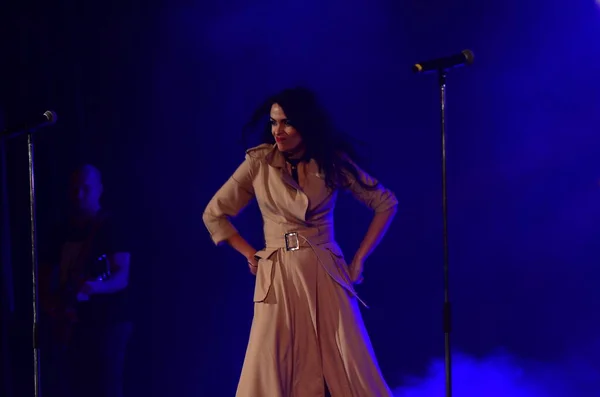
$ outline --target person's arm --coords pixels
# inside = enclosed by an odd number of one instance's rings
[[[229,245],[239,253],[244,256],[249,263],[255,264],[254,254],[258,251],[253,247],[238,233],[237,233],[230,237],[226,240]]]
[[[130,235],[127,223],[123,222],[115,216],[110,216],[100,227],[97,237],[102,247],[103,252],[106,256],[106,260],[110,271],[110,276],[102,281],[90,280],[85,283],[81,290],[85,295],[102,294],[111,294],[119,292],[127,288],[129,284],[130,264],[131,260],[130,239]]]
[[[385,235],[397,211],[398,202],[394,193],[384,187],[375,179],[355,164],[351,163],[355,166],[359,178],[365,185],[372,186],[378,186],[374,189],[369,189],[361,185],[356,179],[352,177],[348,189],[351,194],[358,200],[374,212],[373,218],[363,239],[353,259],[351,266],[353,281],[360,281],[361,277],[363,263],[371,254],[379,244]]]
[[[254,197],[254,193],[253,180],[258,160],[247,154],[244,162],[238,167],[234,173],[212,198],[208,204],[203,214],[203,221],[211,236],[212,241],[216,246],[226,243],[246,258],[248,262],[254,263],[253,257],[257,250],[252,247],[238,232],[236,228],[232,224],[230,219],[238,215],[249,203]]]
[[[384,211],[375,213],[369,226],[367,232],[362,241],[355,255],[356,260],[362,261],[364,262],[371,254],[381,241],[386,233],[397,211],[397,205],[396,205]]]
[[[85,283],[82,292],[88,295],[97,294],[110,294],[118,292],[124,289],[128,286],[129,281],[130,253],[126,252],[117,252],[107,255],[107,260],[109,264],[111,273],[110,277],[108,279],[101,281],[89,281]]]

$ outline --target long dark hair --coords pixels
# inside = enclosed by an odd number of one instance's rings
[[[286,89],[270,97],[259,106],[253,114],[250,121],[244,126],[243,133],[244,142],[253,127],[262,120],[266,119],[263,130],[262,143],[275,144],[275,140],[272,134],[271,125],[268,119],[272,105],[276,103],[281,107],[292,124],[301,135],[306,149],[306,155],[315,160],[319,167],[320,173],[324,174],[327,186],[332,189],[345,188],[355,181],[365,189],[372,190],[378,188],[378,184],[367,184],[359,177],[359,172],[354,164],[358,163],[359,159],[351,138],[335,129],[327,113],[319,103],[314,93],[303,87]]]

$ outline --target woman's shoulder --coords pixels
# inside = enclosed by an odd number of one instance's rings
[[[266,143],[247,149],[246,152],[246,157],[250,159],[257,160],[262,160],[266,158],[273,150],[274,146],[270,144]]]

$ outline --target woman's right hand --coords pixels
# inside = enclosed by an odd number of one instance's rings
[[[255,275],[257,274],[258,266],[258,261],[254,255],[253,255],[248,258],[247,259],[249,269],[252,274]]]

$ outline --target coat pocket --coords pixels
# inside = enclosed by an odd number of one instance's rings
[[[326,248],[332,255],[336,261],[340,261],[341,263],[346,264],[345,258],[343,253],[340,247],[336,244],[328,244]]]
[[[331,256],[332,259],[335,266],[336,273],[333,272],[326,269],[331,277],[367,308],[369,307],[366,304],[358,295],[351,280],[350,272],[351,265],[346,262],[342,251],[337,244],[331,244],[326,247]]]
[[[326,269],[332,278],[349,291],[355,294],[355,290],[351,281],[350,272],[350,264],[347,263],[344,257],[344,255],[340,247],[336,244],[329,244],[326,248],[328,253],[330,254],[331,262],[331,268]]]
[[[255,303],[264,302],[271,288],[273,280],[274,270],[273,262],[270,258],[276,250],[260,250],[255,255],[258,259],[258,266],[255,283],[254,297],[253,299]]]
[[[340,247],[336,244],[331,244],[326,247],[331,256],[335,264],[337,269],[341,272],[344,277],[348,277],[349,265],[346,261],[343,253]]]

